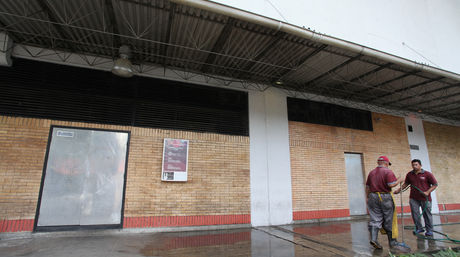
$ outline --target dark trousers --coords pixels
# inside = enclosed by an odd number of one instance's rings
[[[369,229],[376,228],[384,228],[388,232],[392,232],[392,227],[394,208],[394,203],[391,194],[380,194],[380,198],[377,193],[370,193],[368,197],[368,207],[370,218],[369,225]]]
[[[419,231],[422,229],[422,225],[421,221],[419,208],[421,208],[423,212],[423,216],[425,224],[426,231],[428,232],[432,232],[433,230],[433,225],[431,209],[432,209],[432,205],[431,201],[423,201],[412,199],[410,199],[410,205],[412,218],[414,223],[416,227],[416,230]],[[426,209],[425,210],[426,203],[427,205]]]

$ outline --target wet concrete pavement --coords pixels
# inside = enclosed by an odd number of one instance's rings
[[[29,234],[24,238],[18,238],[14,235],[0,235],[0,256],[96,256],[100,257],[115,256],[260,256],[388,256],[389,249],[386,236],[379,235],[379,240],[385,249],[378,251],[374,250],[369,244],[369,235],[367,231],[367,219],[362,220],[301,224],[267,227],[247,228],[207,231],[150,233],[137,233],[122,231],[85,231]],[[452,243],[419,239],[413,235],[411,230],[404,230],[403,235],[400,231],[399,242],[404,235],[404,240],[412,249],[412,253],[419,252],[424,252],[451,247],[459,247],[460,245]],[[434,227],[446,234],[455,239],[460,239],[460,224]],[[434,224],[460,222],[460,213],[447,215],[434,215]],[[412,225],[411,217],[404,217],[404,225]],[[435,238],[442,238],[436,234]]]

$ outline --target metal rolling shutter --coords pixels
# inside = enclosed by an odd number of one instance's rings
[[[354,109],[337,105],[319,102],[310,101],[302,99],[289,98],[287,99],[288,107],[288,119],[291,121],[296,121],[340,127],[364,130],[373,131],[371,112],[362,110]]]
[[[248,97],[246,92],[208,87],[157,79],[138,77],[134,77],[130,79],[119,78],[108,72],[20,59],[15,59],[13,67],[0,67],[0,114],[14,116],[34,117],[51,119],[123,125],[219,133],[234,135],[248,135]]]

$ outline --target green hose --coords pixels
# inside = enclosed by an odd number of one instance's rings
[[[446,238],[437,239],[430,237],[424,236],[416,233],[416,227],[414,226],[405,226],[402,228],[407,229],[413,229],[413,233],[419,238],[436,241],[448,241],[452,243],[460,244],[460,240],[453,239],[448,236],[447,234],[434,230],[433,231],[433,232],[441,235],[445,237]],[[424,196],[426,197],[425,206],[420,214],[418,218],[420,219],[425,211],[427,210],[428,206],[428,196]],[[436,224],[432,226],[438,226],[453,225],[460,224],[460,223],[447,223],[443,224]],[[409,185],[412,187],[424,194],[424,192],[414,185]],[[402,191],[406,191],[408,188],[407,186],[405,190]]]

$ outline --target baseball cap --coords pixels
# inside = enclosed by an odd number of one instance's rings
[[[391,162],[390,162],[388,157],[384,156],[380,156],[377,161],[385,161],[389,163],[390,166],[391,164]]]

